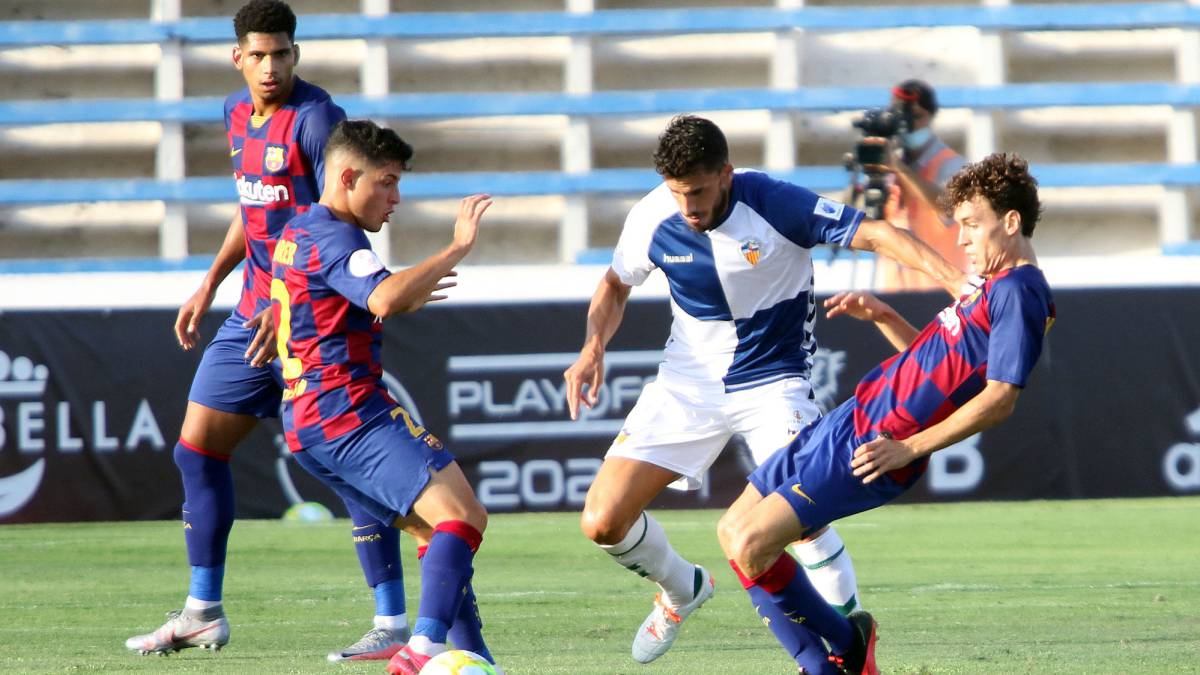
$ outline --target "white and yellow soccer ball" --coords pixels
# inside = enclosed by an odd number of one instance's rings
[[[494,667],[483,657],[473,652],[465,650],[451,650],[442,653],[427,662],[421,671],[421,675],[497,675],[499,671]]]

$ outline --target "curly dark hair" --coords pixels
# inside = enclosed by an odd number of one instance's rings
[[[279,0],[251,0],[237,12],[234,18],[235,35],[239,44],[245,40],[247,34],[252,32],[273,34],[278,33],[287,33],[290,42],[294,42],[297,20],[295,14],[288,4]]]
[[[680,115],[673,118],[659,138],[659,145],[653,156],[657,172],[666,178],[681,178],[692,175],[700,171],[716,172],[728,163],[728,144],[722,131],[710,120],[691,115]]]
[[[967,165],[951,178],[941,199],[941,208],[950,215],[958,205],[979,196],[987,200],[996,214],[1001,217],[1009,211],[1015,210],[1020,216],[1022,236],[1031,237],[1042,211],[1037,189],[1037,181],[1029,172],[1028,163],[1017,154],[994,153],[975,163]]]
[[[378,167],[393,162],[399,163],[403,171],[410,170],[409,161],[414,153],[413,147],[406,142],[392,129],[379,126],[371,120],[348,120],[342,121],[335,126],[327,142],[325,153],[327,159],[340,150],[345,150],[366,160],[374,166]]]

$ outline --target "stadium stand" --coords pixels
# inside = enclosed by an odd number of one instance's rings
[[[856,111],[886,103],[890,84],[915,74],[933,82],[942,99],[937,131],[972,159],[998,149],[1019,151],[1031,160],[1045,187],[1048,214],[1038,247],[1048,255],[1196,253],[1192,191],[1200,182],[1194,111],[1200,102],[1200,5],[1185,2],[911,4],[902,0],[872,7],[786,0],[741,3],[663,0],[654,3],[593,0],[486,0],[297,2],[302,76],[328,88],[351,114],[387,121],[417,145],[416,173],[404,179],[405,204],[390,235],[378,241],[395,263],[420,258],[441,238],[456,196],[482,189],[504,197],[491,215],[503,233],[480,251],[480,262],[545,262],[587,259],[589,249],[611,247],[628,205],[656,181],[648,160],[655,136],[673,112],[708,113],[729,131],[736,165],[762,167],[828,194],[838,194],[848,178],[839,160],[855,139],[850,120]],[[228,65],[232,14],[240,1],[152,0],[149,18],[143,2],[14,1],[0,18],[0,152],[0,250],[4,258],[115,255],[156,256],[168,261],[215,250],[234,204],[223,160],[220,98],[238,83]]]

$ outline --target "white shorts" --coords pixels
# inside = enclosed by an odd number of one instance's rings
[[[660,371],[656,380],[647,383],[606,456],[634,459],[660,466],[680,474],[682,478],[670,487],[691,491],[701,487],[706,472],[735,433],[743,438],[757,465],[784,445],[805,426],[815,421],[822,414],[811,395],[811,385],[803,378],[790,378],[735,392],[725,392],[723,384],[700,384],[672,379]]]

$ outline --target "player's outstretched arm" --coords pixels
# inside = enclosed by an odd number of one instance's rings
[[[872,251],[890,258],[905,266],[925,273],[936,281],[953,296],[958,296],[967,278],[963,271],[953,266],[930,247],[907,230],[900,229],[883,220],[862,220],[850,245],[851,249]]]
[[[609,268],[597,287],[589,306],[584,345],[577,360],[563,373],[567,388],[567,403],[571,419],[577,419],[581,403],[591,409],[597,402],[599,390],[603,382],[604,366],[604,355],[607,345],[621,324],[625,307],[632,287],[622,282],[613,269]]]
[[[851,461],[854,475],[862,478],[864,483],[869,483],[885,473],[902,467],[921,457],[946,447],[977,433],[997,425],[1012,414],[1021,389],[1010,383],[989,379],[984,389],[941,422],[900,441],[885,437],[879,437],[858,447]]]
[[[211,306],[218,286],[245,257],[245,241],[240,207],[232,220],[222,245],[204,278],[200,287],[181,307],[178,313],[174,328],[178,343],[185,351],[195,347],[200,337],[198,330],[199,321]]]
[[[895,309],[872,294],[864,292],[841,292],[825,300],[824,305],[827,309],[826,318],[832,318],[842,314],[860,320],[873,322],[878,329],[897,351],[902,351],[910,345],[919,332],[915,327],[897,313]]]
[[[452,241],[447,247],[413,267],[392,274],[375,288],[368,298],[368,309],[377,316],[382,317],[415,311],[429,301],[444,298],[436,292],[454,286],[454,282],[446,280],[456,274],[453,269],[470,251],[476,242],[480,219],[492,203],[489,195],[479,194],[467,197],[461,200]]]

